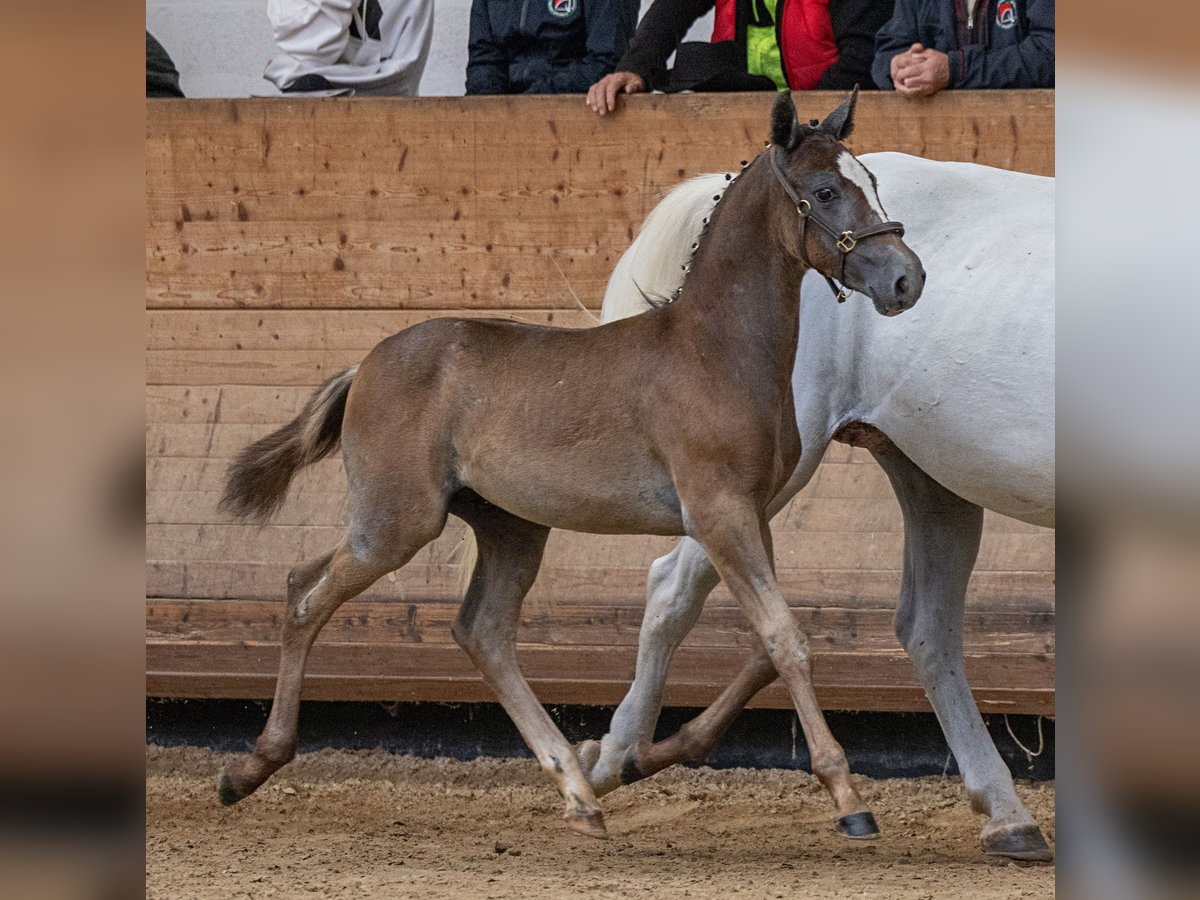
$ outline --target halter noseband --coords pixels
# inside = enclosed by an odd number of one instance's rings
[[[853,293],[844,287],[845,279],[844,275],[846,259],[861,240],[874,236],[892,233],[903,236],[906,230],[900,222],[889,221],[855,231],[838,231],[814,211],[811,202],[800,197],[785,175],[778,160],[779,150],[778,146],[771,148],[770,159],[773,172],[794,205],[800,218],[800,249],[802,262],[810,268],[814,268],[808,257],[806,242],[807,236],[807,223],[811,221],[835,239],[840,257],[838,279],[843,286],[839,286],[830,275],[822,273],[839,303],[844,301]]]

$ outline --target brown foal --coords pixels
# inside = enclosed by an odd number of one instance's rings
[[[801,278],[810,267],[870,296],[881,314],[898,314],[916,302],[925,280],[920,262],[902,241],[900,225],[882,222],[870,177],[839,142],[851,130],[853,95],[819,126],[800,124],[786,92],[771,112],[773,145],[733,181],[714,212],[678,299],[652,312],[592,329],[564,330],[501,321],[436,319],[382,340],[359,366],[328,379],[294,422],[245,449],[230,469],[223,505],[241,516],[266,518],[282,503],[294,472],[342,447],[350,492],[350,525],[339,546],[289,574],[279,674],[272,712],[251,756],[221,774],[219,792],[225,804],[243,799],[294,756],[301,685],[307,653],[320,630],[340,605],[407,561],[442,532],[449,513],[464,518],[476,535],[479,556],[453,634],[473,660],[566,802],[566,823],[586,835],[606,836],[601,809],[572,748],[547,714],[518,668],[515,646],[519,609],[537,574],[550,529],[691,536],[702,545],[743,610],[791,693],[811,753],[812,769],[836,801],[839,830],[851,836],[874,836],[875,822],[853,786],[844,753],[823,720],[811,683],[809,645],[776,585],[766,508],[795,468],[800,449],[791,388]]]

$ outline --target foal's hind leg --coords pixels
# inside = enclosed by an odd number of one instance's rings
[[[986,853],[1047,862],[1053,857],[1037,824],[1016,795],[1011,774],[999,754],[985,726],[964,674],[963,616],[966,587],[975,562],[983,526],[983,510],[943,488],[893,446],[873,454],[888,475],[902,507],[905,524],[905,550],[902,589],[895,620],[897,635],[912,661],[956,759],[973,807],[989,817],[982,833],[982,846]]]
[[[516,655],[516,636],[521,603],[536,578],[550,529],[516,517],[481,501],[453,505],[452,510],[468,521],[475,533],[478,546],[478,558],[463,606],[452,630],[455,638],[473,660],[541,765],[567,802],[564,818],[569,827],[583,834],[599,838],[607,837],[602,811],[571,746],[545,710],[520,671]]]
[[[347,539],[333,550],[310,563],[295,567],[288,576],[287,607],[282,628],[280,664],[273,704],[266,726],[257,741],[252,755],[222,771],[219,780],[219,798],[225,806],[235,803],[251,793],[295,756],[300,697],[307,655],[319,632],[342,603],[363,591],[382,575],[406,562],[411,553],[400,559],[390,558],[385,562],[359,560],[350,549]]]

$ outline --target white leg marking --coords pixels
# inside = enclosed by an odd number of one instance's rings
[[[311,590],[306,593],[297,606],[295,617],[298,622],[304,621],[309,616],[309,602],[313,595],[325,585],[328,579],[328,572],[325,572]]]

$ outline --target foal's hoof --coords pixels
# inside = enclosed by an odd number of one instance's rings
[[[984,852],[989,855],[1004,857],[1022,861],[1041,862],[1053,862],[1054,856],[1038,826],[1031,824],[1019,824],[1017,825],[1001,826],[989,831],[985,831],[981,838],[981,842]]]
[[[872,812],[866,811],[849,814],[841,817],[837,820],[835,825],[837,832],[848,838],[860,840],[878,839],[880,832],[876,820]]]
[[[225,806],[229,806],[233,805],[245,797],[247,793],[243,792],[236,788],[228,769],[223,768],[219,774],[218,783],[218,797],[221,804]]]
[[[599,839],[608,839],[608,833],[600,809],[590,813],[582,812],[573,812],[565,814],[564,819],[568,827],[584,835]]]

